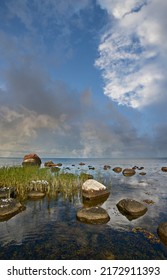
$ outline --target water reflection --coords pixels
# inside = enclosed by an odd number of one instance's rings
[[[167,247],[161,242],[153,243],[146,233],[152,234],[158,239],[157,228],[160,223],[167,220],[166,213],[167,207],[166,174],[160,172],[156,164],[151,169],[147,169],[147,173],[144,177],[137,174],[132,177],[124,177],[121,173],[117,174],[110,170],[104,171],[104,175],[103,182],[107,187],[110,192],[110,197],[101,205],[108,213],[110,217],[110,221],[106,224],[100,225],[92,225],[81,223],[76,219],[76,212],[83,207],[82,197],[79,189],[70,196],[67,193],[62,196],[60,192],[53,192],[47,193],[46,197],[40,200],[25,200],[26,210],[13,217],[8,221],[0,223],[0,259],[167,259]],[[135,220],[130,221],[118,211],[116,205],[122,198],[131,198],[142,202],[147,199],[153,200],[155,204],[145,204],[148,209],[145,215]],[[92,174],[98,177],[96,170],[92,170]],[[124,166],[120,162],[114,165]],[[137,163],[140,167],[144,164]],[[134,161],[132,166],[137,165]]]

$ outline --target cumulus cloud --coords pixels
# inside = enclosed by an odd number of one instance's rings
[[[164,61],[167,61],[166,52],[167,48],[166,31],[166,26],[167,22],[165,12],[167,4],[164,0],[157,1],[153,0],[147,1],[133,1],[135,0],[118,1],[98,0],[98,1],[102,8],[107,10],[111,17],[111,22],[107,27],[105,32],[101,38],[101,42],[99,46],[99,56],[95,63],[98,68],[102,70],[103,77],[105,82],[104,90],[104,94],[110,97],[119,104],[128,106],[139,109],[156,102],[158,99],[162,98],[165,93],[164,82],[166,78],[167,69]]]

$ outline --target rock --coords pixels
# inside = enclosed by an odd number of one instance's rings
[[[85,163],[81,162],[78,164],[82,166],[83,165],[85,165]]]
[[[138,170],[138,166],[133,166],[132,169],[136,170],[137,168]]]
[[[106,170],[111,168],[111,166],[109,165],[104,165],[103,169]]]
[[[141,203],[135,200],[131,199],[122,199],[122,200],[118,202],[116,206],[117,206],[118,210],[130,220],[131,220],[135,219],[143,215],[147,212],[147,207]]]
[[[95,167],[89,166],[89,170],[95,170]]]
[[[81,173],[79,177],[81,179],[79,180],[85,181],[89,179],[93,179],[93,175],[85,173]]]
[[[160,239],[166,246],[167,244],[167,222],[165,222],[161,223],[158,227],[157,232]]]
[[[16,192],[15,188],[11,187],[10,188],[8,187],[1,187],[0,190],[0,198],[16,198]]]
[[[62,163],[57,163],[57,166],[60,166],[58,167],[62,166]]]
[[[44,166],[47,167],[57,166],[57,164],[56,164],[52,161],[48,161],[44,163]]]
[[[14,199],[10,198],[8,199],[0,199],[0,221],[4,221],[9,219],[17,214],[22,211],[26,209],[25,206],[24,206],[19,202]]]
[[[60,170],[60,168],[56,166],[51,166],[51,172],[59,172]]]
[[[93,224],[102,224],[107,223],[110,219],[109,215],[108,215],[107,211],[100,207],[91,207],[89,208],[83,208],[77,212],[77,219],[82,222]]]
[[[163,167],[160,169],[164,172],[167,172],[167,167]]]
[[[146,172],[140,172],[139,174],[143,176],[146,175]]]
[[[85,181],[82,186],[82,190],[85,191],[89,191],[93,190],[94,191],[99,191],[106,190],[106,187],[102,184],[99,182],[93,179],[89,179]]]
[[[124,169],[122,173],[123,173],[124,176],[132,176],[136,173],[134,169],[129,169],[131,168],[127,169],[129,168],[125,169]]]
[[[102,203],[109,197],[110,193],[105,186],[97,181],[92,179],[89,179],[85,181],[82,186],[82,190],[83,202],[86,203],[86,200],[89,200],[93,201],[94,199],[94,205],[96,205],[100,203]]]
[[[32,191],[28,193],[28,198],[33,199],[40,199],[45,197],[45,193],[44,192],[36,191]]]
[[[34,154],[27,154],[29,155],[25,155],[23,159],[22,165],[25,166],[40,166],[41,164],[41,160],[38,155]]]
[[[144,169],[143,165],[142,167],[138,167],[138,170],[143,170]]]
[[[119,173],[123,170],[122,169],[121,167],[114,167],[113,170],[114,172]]]
[[[147,204],[152,204],[156,203],[152,200],[146,199],[142,201],[145,202]]]

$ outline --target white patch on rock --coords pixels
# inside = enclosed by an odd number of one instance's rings
[[[104,185],[93,179],[89,179],[85,181],[82,186],[82,190],[87,191],[93,190],[96,191],[106,190],[106,187]]]

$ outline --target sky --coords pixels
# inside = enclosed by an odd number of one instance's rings
[[[166,34],[167,26],[167,0],[162,0],[54,0],[0,0],[0,157],[21,157],[28,153],[36,153],[41,157],[101,157],[116,158],[149,157],[167,157],[167,108],[167,38]]]

